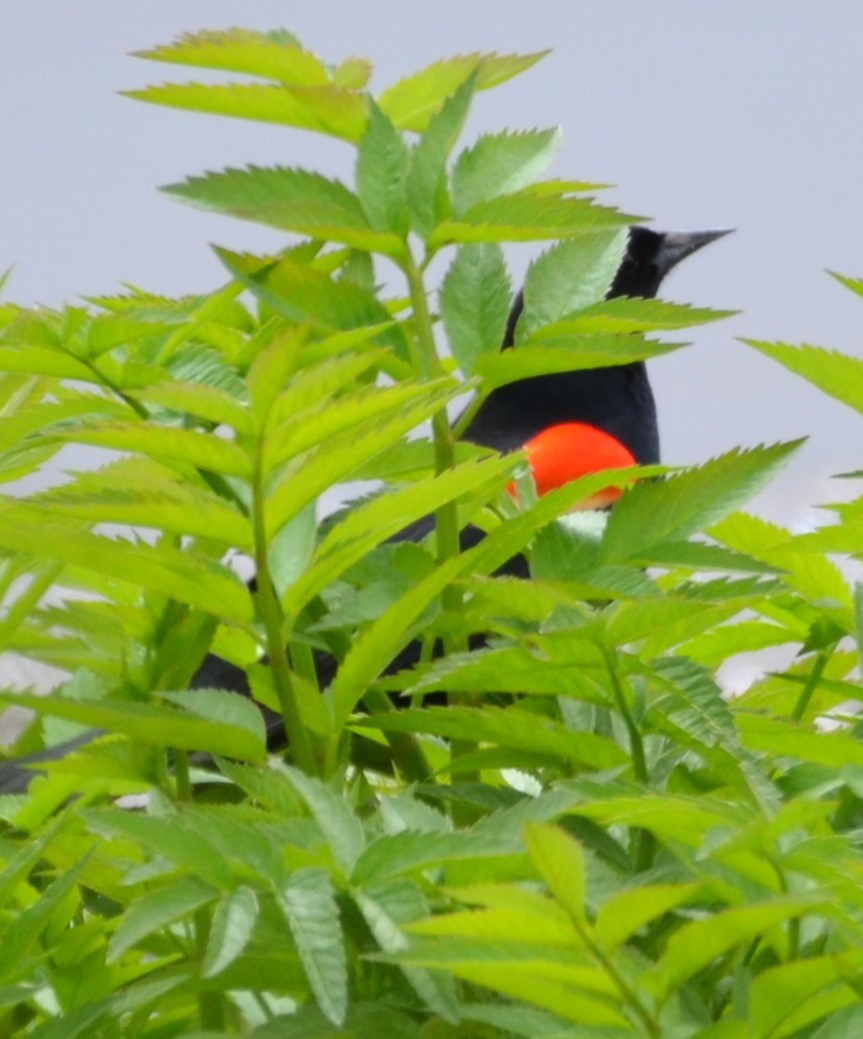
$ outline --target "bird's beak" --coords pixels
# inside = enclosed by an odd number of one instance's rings
[[[690,232],[665,232],[657,257],[657,262],[660,270],[665,274],[681,261],[704,246],[730,233],[735,229],[723,229]]]

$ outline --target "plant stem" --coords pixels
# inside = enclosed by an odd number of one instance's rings
[[[202,1030],[222,1031],[226,1025],[223,999],[220,993],[198,990],[198,1007],[201,1026]],[[210,930],[210,917],[207,908],[203,907],[194,912],[195,936],[199,963],[202,963],[207,947]]]
[[[257,575],[256,597],[265,629],[269,662],[290,748],[295,763],[309,775],[316,775],[319,770],[308,733],[303,723],[299,703],[293,681],[282,629],[283,620],[282,611],[275,592],[269,566],[264,508],[263,478],[259,451],[255,469],[253,493],[253,521]]]
[[[803,688],[793,708],[790,716],[793,721],[801,721],[832,653],[834,646],[828,649],[820,651]]]

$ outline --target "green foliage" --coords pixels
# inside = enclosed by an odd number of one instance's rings
[[[207,296],[168,300],[137,290],[58,311],[0,308],[0,476],[15,492],[0,503],[0,648],[61,669],[50,697],[5,686],[0,701],[36,713],[8,754],[29,753],[97,727],[102,734],[41,765],[26,794],[0,796],[0,1034],[19,1037],[373,1037],[584,1039],[839,1039],[861,1027],[863,754],[857,717],[863,598],[833,554],[863,558],[863,498],[836,506],[837,524],[802,536],[735,510],[763,487],[797,444],[735,449],[688,471],[634,470],[588,476],[535,501],[521,453],[502,458],[455,440],[445,409],[468,388],[482,396],[512,379],[653,358],[680,346],[656,337],[724,315],[659,301],[604,299],[625,245],[627,217],[584,196],[590,184],[537,179],[553,155],[558,131],[491,133],[464,147],[458,138],[477,95],[526,69],[542,56],[467,55],[436,63],[371,97],[365,60],[326,64],[287,31],[194,33],[143,57],[256,78],[254,82],[169,85],[131,92],[142,100],[327,133],[357,150],[353,187],[295,167],[205,173],[169,190],[183,201],[283,229],[292,236],[276,256],[217,251],[232,280]],[[757,343],[757,348],[861,411],[860,361],[819,350]],[[285,725],[289,750],[268,758],[265,720],[251,699],[223,689],[187,689],[209,651],[241,668],[256,699]],[[530,268],[515,350],[498,352],[512,293],[502,243],[550,242]],[[790,656],[734,698],[723,696],[721,669],[742,655],[781,647]],[[69,444],[89,444],[101,463],[36,493],[13,481],[38,475]],[[565,516],[573,506],[610,485],[628,488],[604,528],[590,531]],[[376,490],[316,525],[318,498],[347,479],[377,480]],[[426,273],[434,256],[453,247],[438,297],[439,328]],[[494,575],[517,552],[530,557],[530,581]],[[428,534],[416,543],[389,540],[432,513]],[[258,581],[247,587],[231,565],[237,553],[254,561]],[[470,522],[487,536],[461,553],[457,534]],[[382,258],[397,281],[391,296],[376,289]],[[400,669],[399,652],[420,640],[419,664]]]

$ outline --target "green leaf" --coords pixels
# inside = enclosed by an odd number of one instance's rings
[[[443,219],[429,236],[428,245],[431,250],[449,244],[476,242],[520,242],[554,240],[625,228],[636,218],[607,207],[600,206],[587,199],[540,194],[528,188],[520,192],[504,195],[476,205],[458,218]]]
[[[379,100],[381,109],[397,127],[421,133],[425,131],[431,118],[440,110],[446,100],[454,94],[476,70],[477,89],[487,89],[505,81],[532,66],[549,52],[545,51],[526,55],[504,55],[475,53],[441,60],[399,81],[384,91]]]
[[[221,173],[212,173],[164,188],[167,193],[203,208],[319,239],[339,241],[356,248],[395,254],[403,249],[403,242],[393,234],[371,230],[359,199],[341,183],[308,171],[283,167],[265,168],[252,166],[244,170],[228,169]]]
[[[252,434],[255,428],[254,420],[247,405],[237,399],[236,395],[215,386],[176,380],[158,383],[142,389],[130,391],[130,396],[146,404],[153,404],[183,414],[193,415],[208,422],[231,426],[240,434]]]
[[[363,435],[359,438],[357,428],[330,439],[315,456],[299,469],[283,477],[271,491],[265,504],[265,517],[268,534],[272,538],[285,523],[316,499],[318,495],[349,475],[354,469],[394,443],[441,408],[454,394],[454,388],[447,384],[427,383],[412,394],[413,400],[403,406],[397,417],[374,418],[365,425]],[[402,387],[395,387],[389,393],[394,394]],[[384,397],[380,411],[388,402]]]
[[[855,982],[860,970],[861,958],[859,950],[851,950],[832,955],[809,957],[793,962],[780,964],[764,971],[753,980],[750,991],[751,1023],[755,1036],[776,1039],[797,1034],[812,1022],[845,1006],[856,1005],[850,1018],[838,1013],[813,1035],[813,1039],[853,1039],[858,1033],[860,1022],[859,992]],[[835,1021],[836,1028],[831,1027],[830,1021]]]
[[[371,550],[416,520],[429,514],[446,502],[477,489],[501,486],[504,478],[511,474],[513,463],[511,459],[492,458],[479,462],[467,462],[446,471],[439,476],[429,477],[373,500],[352,510],[346,519],[334,525],[319,546],[311,565],[282,596],[282,608],[291,615]]]
[[[279,773],[285,776],[303,799],[314,817],[324,836],[335,860],[346,873],[350,873],[363,849],[365,841],[362,825],[343,799],[323,784],[295,768],[279,763],[277,767]]]
[[[489,706],[475,708],[454,706],[449,708],[410,709],[373,715],[359,723],[362,727],[379,728],[388,732],[423,732],[450,739],[477,741],[534,753],[549,760],[564,762],[579,767],[598,771],[626,765],[628,754],[609,739],[592,733],[571,731],[552,719],[513,708],[502,709]]]
[[[560,243],[541,256],[530,265],[525,279],[524,294],[525,311],[519,326],[525,331],[530,332],[574,312],[603,300],[614,280],[627,247],[628,230],[621,229],[581,237]]]
[[[391,232],[403,238],[407,235],[408,217],[406,195],[406,181],[409,163],[408,148],[401,135],[372,100],[368,125],[358,148],[356,171],[357,193],[370,226],[376,231]]]
[[[309,984],[321,1011],[333,1024],[342,1025],[347,1012],[348,994],[348,972],[341,924],[330,878],[325,871],[315,868],[307,868],[294,871],[283,891],[278,892],[279,902],[292,932]]]
[[[584,852],[580,844],[561,828],[542,823],[528,822],[525,828],[525,841],[531,860],[548,886],[551,893],[573,920],[585,922],[586,881]]]
[[[737,715],[737,723],[741,741],[745,746],[779,756],[790,757],[836,769],[849,765],[863,765],[863,746],[857,738],[839,731],[831,732],[814,732],[793,722],[746,713],[741,710]]]
[[[511,286],[502,252],[496,243],[468,245],[459,247],[443,281],[440,292],[441,313],[451,351],[463,372],[469,376],[473,374],[475,362],[484,353],[498,350],[504,334],[510,305]]]
[[[681,905],[691,902],[702,888],[698,883],[684,884],[647,884],[614,892],[599,908],[596,919],[596,937],[606,951],[611,951],[630,939],[643,927]]]
[[[49,435],[69,442],[89,444],[121,451],[135,451],[172,464],[180,463],[208,471],[247,478],[251,476],[251,463],[247,454],[236,442],[208,433],[167,427],[148,421],[127,422],[111,421],[91,421],[55,431]]]
[[[216,976],[235,961],[248,944],[259,911],[258,900],[254,890],[246,886],[241,886],[231,893],[217,905],[214,915],[201,968],[201,975],[206,978]]]
[[[232,28],[225,30],[205,30],[195,33],[184,33],[170,44],[136,52],[134,56],[150,60],[195,67],[242,73],[274,79],[286,84],[311,86],[327,84],[330,79],[326,65],[312,53],[302,48],[297,38],[285,30],[262,32],[241,28]]]
[[[506,384],[542,375],[623,365],[675,351],[685,344],[665,344],[647,340],[637,334],[617,336],[581,336],[555,341],[545,341],[540,334],[521,343],[518,348],[485,353],[476,360],[475,373],[483,377],[484,387],[490,390]]]
[[[376,297],[349,280],[335,281],[329,276],[287,256],[279,260],[264,260],[216,249],[217,254],[233,275],[257,297],[280,313],[298,322],[309,317],[329,331],[357,330],[362,340],[374,335],[380,343],[391,345],[400,357],[408,359],[407,344],[401,329],[392,327],[391,314]],[[377,331],[362,326],[381,326]]]
[[[558,128],[543,131],[535,130],[517,133],[505,132],[483,135],[473,147],[462,152],[455,164],[452,175],[452,190],[453,210],[458,215],[470,210],[474,205],[499,195],[515,192],[533,182],[552,160],[560,144],[561,136]]]
[[[180,920],[217,898],[218,890],[194,876],[178,877],[168,888],[140,896],[122,917],[108,944],[107,963],[115,963],[127,951],[144,939]]]
[[[611,513],[602,544],[601,557],[604,562],[649,559],[650,549],[670,540],[678,541],[715,523],[737,508],[761,489],[800,445],[799,441],[742,451],[735,450],[692,469],[655,483],[642,482],[622,498]]]
[[[664,300],[623,297],[616,297],[612,299],[604,299],[547,327],[542,333],[551,336],[573,334],[583,335],[676,330],[733,316],[735,312],[693,307],[687,304],[669,302]]]
[[[819,347],[807,345],[797,347],[782,343],[770,343],[758,340],[744,339],[745,343],[778,362],[831,396],[859,412],[863,413],[863,360]]]
[[[304,87],[255,84],[188,84],[168,84],[121,92],[127,97],[145,102],[183,110],[248,119],[318,132],[354,143],[362,137],[367,121],[367,105],[362,96],[334,85]]]
[[[447,159],[463,127],[476,85],[476,75],[472,72],[433,116],[419,141],[412,151],[406,182],[406,192],[412,229],[422,238],[428,238],[438,223],[447,215],[449,208],[446,172]],[[380,106],[386,111],[383,95]]]
[[[225,755],[246,761],[262,761],[266,754],[260,717],[255,734],[250,729],[218,719],[197,717],[190,712],[147,703],[101,700],[77,700],[70,697],[41,697],[22,693],[0,692],[0,701],[89,726],[123,734],[136,742],[161,747],[169,746],[179,749]],[[174,694],[185,705],[196,693]],[[221,692],[218,703],[224,703],[226,698],[240,695]]]
[[[0,503],[0,546],[8,551],[52,559],[138,586],[198,607],[224,619],[240,623],[250,622],[253,615],[251,599],[245,584],[228,568],[212,561],[162,545],[156,548],[142,543],[136,544],[94,535],[73,524],[63,524],[50,519],[46,511],[23,503],[8,501]]]
[[[752,903],[718,912],[708,917],[685,924],[673,934],[657,964],[653,967],[661,996],[666,998],[678,989],[682,984],[717,958],[740,945],[747,944],[779,924],[805,913],[814,907],[811,901],[789,898],[777,898],[770,902]]]
[[[36,496],[34,501],[49,512],[95,523],[113,523],[152,528],[156,530],[213,539],[248,552],[253,551],[254,541],[249,520],[222,498],[203,489],[179,482],[163,480],[150,482],[146,489],[134,486],[124,490],[115,487],[93,488],[90,480],[82,487],[75,484],[68,484]]]

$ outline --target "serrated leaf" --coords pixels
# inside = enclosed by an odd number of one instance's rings
[[[423,394],[404,406],[396,418],[377,419],[367,424],[363,436],[358,439],[356,429],[329,440],[315,456],[300,469],[282,478],[271,491],[265,503],[265,520],[269,537],[274,536],[284,524],[314,500],[324,491],[349,475],[355,468],[398,440],[441,408],[454,394],[454,388],[446,384],[429,383],[420,388]]]
[[[218,890],[194,876],[179,877],[166,889],[143,895],[135,901],[121,919],[109,942],[107,952],[107,963],[114,963],[128,950],[142,940],[170,925],[217,898]]]
[[[475,53],[441,60],[399,81],[384,91],[379,100],[380,107],[397,127],[423,133],[430,120],[448,98],[476,71],[477,75],[477,89],[487,89],[510,78],[529,68],[549,52],[545,51],[526,55],[504,55]]]
[[[777,898],[772,902],[757,904],[752,903],[718,912],[709,917],[685,924],[673,934],[655,968],[661,994],[666,997],[677,990],[684,982],[721,955],[760,936],[778,924],[803,914],[814,906],[812,902],[799,899]]]
[[[528,822],[525,828],[525,842],[531,859],[553,896],[574,920],[583,922],[585,918],[586,882],[584,853],[580,844],[561,828],[542,823]]]
[[[223,499],[203,489],[173,481],[163,480],[149,483],[146,489],[134,486],[123,490],[113,487],[80,489],[72,484],[35,496],[33,501],[49,513],[68,516],[74,520],[84,520],[94,523],[113,523],[152,528],[156,530],[213,539],[249,552],[255,548],[250,521]]]
[[[429,236],[428,247],[434,250],[448,244],[476,242],[520,242],[553,240],[620,229],[629,225],[635,217],[596,204],[588,199],[538,194],[527,189],[500,197],[476,205],[461,217],[442,220]]]
[[[409,161],[408,148],[401,135],[373,101],[370,104],[369,122],[358,148],[356,171],[357,192],[363,209],[370,225],[374,230],[394,233],[402,238],[406,235],[408,226],[406,183]]]
[[[524,313],[520,326],[528,333],[574,312],[603,300],[612,285],[626,250],[628,241],[628,230],[621,229],[578,238],[562,242],[545,253],[531,264],[526,275],[524,289]]]
[[[326,65],[312,53],[302,48],[296,37],[284,30],[263,32],[242,28],[231,28],[224,30],[203,30],[196,33],[184,33],[171,43],[136,52],[134,56],[156,61],[195,67],[242,73],[275,79],[288,84],[303,85],[322,85],[330,81]]]
[[[423,732],[451,739],[488,742],[496,745],[535,753],[550,759],[597,771],[625,765],[629,755],[610,740],[592,733],[573,732],[552,719],[513,708],[503,709],[491,707],[475,708],[453,706],[447,708],[411,709],[374,715],[362,721],[362,727],[379,728],[387,732]]]
[[[762,488],[800,445],[799,441],[742,451],[735,450],[688,471],[673,475],[658,483],[641,482],[617,503],[609,519],[601,549],[601,559],[606,562],[638,559],[654,547],[670,540],[679,541],[717,522],[737,508]]]
[[[322,832],[336,861],[349,874],[363,849],[365,841],[362,825],[341,796],[336,794],[319,781],[306,775],[298,769],[279,763],[278,771],[286,777],[305,802]]]
[[[560,143],[561,136],[558,128],[543,131],[535,130],[516,133],[506,132],[483,135],[474,146],[462,152],[455,164],[452,175],[453,210],[457,215],[466,212],[475,204],[502,194],[515,192],[531,183],[551,162]]]
[[[849,981],[859,975],[861,958],[859,950],[849,950],[832,955],[807,957],[797,961],[779,964],[760,973],[753,981],[750,989],[751,1025],[757,1036],[779,1039],[796,1034],[807,1025],[830,1013],[829,1021],[813,1035],[813,1039],[854,1039],[858,1032],[861,1019],[858,993]],[[852,1003],[856,1003],[853,1016],[842,1021],[844,1015],[831,1013]]]
[[[613,334],[681,329],[733,316],[735,312],[693,307],[687,304],[669,302],[664,300],[623,297],[617,297],[599,301],[543,329],[542,334],[552,336],[561,335]]]
[[[236,395],[214,386],[175,379],[159,383],[137,390],[130,391],[130,395],[143,403],[152,404],[178,412],[192,415],[209,422],[231,426],[239,433],[250,434],[255,430],[254,420],[247,405],[238,399]]]
[[[751,714],[741,709],[736,716],[741,741],[745,746],[775,755],[796,758],[802,761],[823,765],[835,769],[850,765],[863,765],[863,746],[857,738],[839,731],[829,732],[815,732],[794,722]]]
[[[252,166],[245,169],[228,169],[220,173],[212,173],[163,188],[166,193],[203,208],[319,239],[338,241],[356,248],[395,254],[403,250],[402,240],[391,233],[374,231],[368,223],[359,199],[341,183],[305,170],[285,167],[267,168]]]
[[[247,478],[251,476],[251,462],[246,452],[234,441],[203,432],[166,427],[149,421],[127,422],[93,420],[55,431],[50,435],[69,442],[84,443],[116,450],[138,452],[156,459],[172,463],[180,463],[208,471]]]
[[[278,892],[280,905],[291,929],[310,986],[320,1010],[333,1024],[341,1025],[346,1016],[348,999],[348,977],[346,956],[340,919],[330,878],[325,871],[313,867],[294,871],[283,891]]]
[[[482,353],[498,350],[506,327],[511,295],[511,285],[502,252],[497,244],[464,245],[459,247],[443,281],[440,291],[440,310],[452,353],[464,373],[469,376],[473,374],[475,363]]]
[[[67,353],[60,351],[33,346],[22,349],[10,346],[0,346],[0,371],[67,378],[102,385],[103,381],[88,365]]]
[[[685,884],[649,884],[615,892],[599,907],[595,925],[597,939],[605,950],[610,951],[625,942],[643,927],[679,906],[692,900],[700,892],[700,885],[695,883]]]
[[[345,520],[333,526],[319,546],[311,565],[282,596],[282,608],[291,615],[374,547],[392,536],[412,522],[432,512],[447,501],[481,487],[499,484],[511,471],[513,463],[507,459],[489,459],[482,462],[464,463],[437,476],[428,478],[355,508]]]
[[[446,171],[447,159],[463,127],[476,85],[476,75],[472,72],[432,117],[421,138],[412,151],[405,185],[411,228],[422,238],[428,238],[438,223],[447,215],[449,208]],[[386,111],[382,96],[381,107]]]
[[[300,86],[252,84],[209,84],[188,83],[152,86],[139,90],[123,91],[125,97],[179,109],[279,124],[322,133],[352,142],[360,140],[367,121],[367,107],[362,96],[334,85],[304,87]]]
[[[476,360],[475,373],[483,378],[485,387],[491,390],[507,384],[542,375],[623,365],[673,352],[685,344],[666,344],[646,340],[635,334],[623,336],[581,336],[555,342],[545,341],[538,336],[519,344],[518,348],[485,353]]]
[[[73,524],[57,522],[45,511],[23,503],[8,501],[0,503],[0,547],[14,553],[26,553],[72,565],[153,591],[203,609],[226,620],[245,623],[252,619],[253,613],[250,595],[244,583],[230,570],[212,561],[162,545],[157,548],[142,543],[136,544],[94,535]]]
[[[407,359],[408,351],[403,332],[392,324],[390,313],[376,297],[349,280],[335,281],[329,276],[287,256],[279,260],[264,260],[216,249],[217,254],[233,275],[256,296],[280,313],[297,322],[310,318],[330,331],[359,331],[364,339],[369,334],[374,335],[378,342],[391,345],[400,357]],[[363,326],[382,326],[372,332]]]
[[[863,414],[863,360],[819,347],[805,345],[797,347],[782,343],[770,343],[758,340],[744,339],[745,343],[778,362],[831,396]]]
[[[70,697],[45,697],[0,691],[0,701],[89,726],[123,734],[138,742],[149,745],[220,754],[243,760],[262,761],[267,751],[261,733],[254,734],[247,728],[241,728],[221,720],[197,717],[187,710],[178,710],[147,703],[101,700],[77,700]]]
[[[217,905],[214,915],[201,968],[201,975],[206,978],[215,976],[232,964],[243,951],[248,943],[258,914],[258,901],[254,889],[242,885],[231,893]]]

